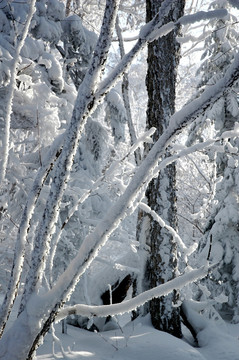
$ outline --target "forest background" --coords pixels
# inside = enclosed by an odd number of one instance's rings
[[[0,5],[0,125],[1,129],[0,196],[0,253],[1,257],[0,280],[3,301],[0,313],[0,359],[31,359],[42,340],[54,322],[67,317],[67,322],[79,327],[100,332],[120,326],[115,319],[116,314],[133,311],[132,318],[141,317],[150,311],[152,323],[157,328],[182,338],[181,322],[188,327],[195,341],[199,346],[202,320],[239,322],[238,283],[239,278],[238,209],[238,79],[239,75],[237,1],[159,1],[154,15],[151,1],[57,1],[3,1]],[[163,66],[159,71],[151,65],[156,81],[149,71],[154,52],[161,56],[162,64],[170,63],[174,79],[170,80]],[[174,58],[165,57],[166,50],[155,50],[158,41],[160,48],[170,43],[176,45],[170,53]],[[150,123],[151,100],[156,107],[155,118],[162,122]],[[18,317],[13,321],[10,315],[14,304]],[[159,169],[161,178],[155,187],[151,181],[158,177]],[[152,241],[155,234],[161,234],[161,240]],[[157,108],[163,109],[163,116],[157,114]],[[152,15],[145,25],[146,13]],[[151,54],[147,44],[154,44]],[[149,300],[160,297],[159,303]],[[161,99],[160,107],[154,99]],[[62,324],[66,332],[66,320]]]

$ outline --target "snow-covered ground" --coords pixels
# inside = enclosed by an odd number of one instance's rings
[[[203,343],[202,347],[195,347],[190,344],[190,338],[189,333],[185,330],[186,337],[182,340],[178,339],[168,334],[155,330],[152,326],[148,316],[136,320],[127,324],[120,329],[107,331],[99,333],[94,333],[73,327],[68,325],[67,334],[61,334],[61,324],[55,325],[55,335],[49,333],[46,337],[44,343],[39,349],[37,353],[37,360],[74,359],[107,360],[107,359],[124,360],[189,360],[239,360],[239,324],[235,325],[227,324],[221,329],[213,325],[208,326],[199,334]]]

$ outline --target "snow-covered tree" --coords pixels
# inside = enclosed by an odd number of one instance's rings
[[[104,72],[120,1],[107,0],[101,30],[89,66],[79,87],[72,115],[68,118],[59,114],[60,125],[59,134],[44,150],[38,171],[34,170],[24,203],[17,233],[12,271],[6,298],[1,306],[1,331],[3,331],[8,316],[10,312],[16,295],[20,295],[19,287],[20,279],[24,280],[22,297],[18,317],[11,328],[3,333],[0,346],[0,357],[5,360],[32,359],[35,350],[49,329],[63,305],[69,299],[77,284],[97,256],[109,237],[119,225],[135,211],[144,194],[145,189],[152,178],[157,176],[158,171],[153,170],[158,166],[158,160],[164,156],[166,147],[181,129],[194,119],[201,110],[217,100],[223,91],[232,85],[239,76],[237,56],[226,76],[198,99],[172,117],[168,126],[152,148],[140,166],[134,172],[124,172],[129,166],[126,154],[122,161],[116,162],[116,176],[112,176],[113,169],[109,167],[108,175],[117,186],[115,192],[120,188],[122,193],[112,206],[108,206],[101,219],[87,232],[75,257],[60,275],[52,287],[48,286],[48,264],[52,257],[52,251],[61,228],[66,222],[62,217],[68,200],[73,198],[73,189],[75,168],[80,167],[76,160],[82,155],[78,150],[85,143],[92,145],[90,149],[96,149],[94,131],[90,139],[84,130],[86,126],[94,126],[92,117],[97,107],[103,100],[125,71],[129,69],[130,65],[137,55],[147,43],[167,34],[169,30],[177,29],[179,24],[170,23],[163,27],[164,19],[168,17],[171,10],[172,0],[164,1],[155,17],[141,29],[138,39],[133,47],[110,72]],[[44,57],[40,60],[47,85],[57,98],[64,95],[72,100],[74,93],[63,76],[56,79],[54,70],[60,71],[58,65],[62,58],[52,57],[56,50],[50,47],[61,39],[61,25],[62,3],[55,0],[50,0],[46,2],[37,1],[36,16],[31,26],[32,34],[28,37],[41,42],[41,30],[44,37]],[[186,274],[136,297],[125,304],[114,304],[109,307],[97,308],[84,305],[63,311],[62,316],[69,314],[78,314],[90,317],[94,315],[105,316],[132,310],[155,297],[165,295],[206,274],[208,270],[208,265]],[[21,278],[27,241],[30,245],[30,253],[26,262],[28,266],[26,278]],[[132,154],[142,142],[149,141],[150,129],[132,148]],[[182,24],[212,15],[201,14],[197,16],[181,19]],[[22,16],[24,20],[29,12],[29,4],[24,4]],[[94,203],[96,211],[102,210],[96,196]],[[91,188],[81,197],[85,199],[93,191]],[[94,190],[100,184],[97,180],[91,185]],[[165,158],[161,163],[161,168],[171,159]],[[98,150],[92,156],[94,160],[99,155]],[[224,13],[213,12],[214,17]],[[69,94],[63,90],[68,88]],[[54,134],[47,132],[49,137]],[[86,123],[90,119],[92,124]],[[47,34],[50,40],[48,45]],[[62,114],[68,114],[66,110]]]
[[[208,158],[208,155],[204,152],[198,152],[178,160],[177,165],[177,209],[179,233],[187,245],[200,242],[204,231],[205,226],[210,215],[211,205],[214,196],[215,186],[215,176],[211,167],[211,163]]]
[[[210,211],[211,213],[205,225],[205,236],[201,248],[208,244],[205,248],[202,256],[206,256],[205,252],[211,247],[211,259],[215,262],[219,263],[217,268],[212,272],[211,279],[208,283],[213,297],[223,292],[228,296],[228,302],[219,306],[223,311],[231,313],[234,321],[239,321],[238,314],[238,222],[238,212],[239,208],[238,195],[238,171],[237,167],[238,159],[238,147],[239,143],[236,137],[230,136],[221,141],[215,149],[207,153],[211,161],[212,173],[215,166],[215,179],[216,187],[213,192],[212,206]],[[215,9],[222,9],[226,8],[228,11],[228,16],[222,19],[211,22],[211,33],[207,38],[205,42],[205,51],[203,55],[204,60],[200,68],[202,75],[199,87],[200,93],[206,87],[210,87],[223,77],[232,62],[237,52],[238,34],[236,27],[236,19],[233,13],[233,9],[228,1],[215,1],[210,5]],[[237,94],[238,90],[238,85],[236,82],[233,87],[229,88],[195,123],[192,128],[191,139],[197,139],[197,141],[203,141],[213,134],[220,136],[225,132],[233,130],[237,125],[238,115],[239,111]]]
[[[177,30],[173,30],[168,35],[158,39],[148,45],[148,69],[146,82],[148,94],[147,121],[147,128],[155,127],[154,142],[163,134],[168,125],[170,116],[175,112],[175,95],[177,68],[179,60],[179,45],[176,40]],[[144,222],[148,218],[148,226],[145,235],[145,241],[149,248],[150,253],[146,263],[145,276],[145,282],[147,287],[152,287],[162,284],[175,277],[177,272],[177,255],[176,244],[173,236],[165,229],[160,227],[159,223],[153,219],[147,214],[140,216],[140,228],[139,232],[145,231]],[[151,181],[146,191],[146,197],[148,206],[157,213],[172,227],[177,230],[176,202],[176,175],[175,162],[160,172],[159,176]],[[177,294],[174,292],[166,297],[152,300],[149,305],[152,322],[157,329],[169,332],[179,337],[181,336],[180,320],[179,309],[175,305],[177,301]],[[171,21],[175,22],[183,15],[184,7],[184,1],[177,1],[171,3],[171,9],[167,17],[163,18],[165,23]],[[149,1],[146,2],[146,17],[148,23],[157,13],[163,1]]]

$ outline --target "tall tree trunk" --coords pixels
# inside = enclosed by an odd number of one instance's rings
[[[157,129],[154,135],[154,141],[156,141],[168,125],[169,119],[175,110],[175,91],[177,66],[179,61],[179,45],[176,40],[177,31],[171,31],[169,34],[153,42],[148,45],[148,69],[146,81],[148,95],[147,122],[147,128],[155,127]],[[150,217],[149,228],[146,233],[146,242],[150,249],[150,254],[146,262],[144,287],[150,288],[166,282],[176,276],[177,266],[177,253],[176,244],[171,234]],[[175,164],[172,164],[159,173],[159,177],[152,180],[149,185],[146,192],[146,196],[149,206],[155,211],[171,226],[175,229],[177,228],[176,199],[176,173]],[[149,309],[154,327],[160,330],[168,332],[176,336],[181,337],[181,330],[179,309],[174,306],[177,300],[177,291],[159,299],[153,299],[149,304]],[[175,21],[183,15],[185,0],[179,0],[177,1],[172,1],[172,6],[169,15],[164,19],[164,23],[171,21]],[[149,22],[159,10],[163,0],[146,0],[146,21]],[[149,215],[143,215],[142,219]],[[149,148],[144,151],[148,152]]]

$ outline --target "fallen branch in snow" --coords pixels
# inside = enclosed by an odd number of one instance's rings
[[[146,302],[154,298],[164,296],[171,292],[175,289],[180,289],[189,283],[197,280],[206,276],[210,268],[208,264],[198,269],[193,270],[170,281],[166,283],[144,292],[133,298],[124,302],[110,305],[92,306],[81,304],[70,306],[60,310],[56,318],[57,322],[61,320],[69,315],[80,315],[85,316],[91,318],[92,316],[103,317],[118,315],[123,313],[132,311]]]
[[[183,306],[181,304],[180,311],[180,315],[182,319],[183,324],[188,328],[192,335],[194,339],[196,345],[198,346],[198,344],[197,333],[192,325],[189,320]]]
[[[217,301],[215,300],[204,301],[200,302],[192,300],[186,300],[182,303],[181,308],[181,315],[185,324],[188,328],[192,334],[197,345],[199,345],[198,342],[198,333],[208,326],[208,320],[201,315],[200,312],[204,310],[211,304],[216,304]]]
[[[239,346],[238,339],[230,335],[227,330],[223,332],[223,328],[216,322],[210,320],[201,314],[199,313],[203,310],[208,306],[208,302],[198,302],[191,300],[185,300],[182,305],[183,309],[188,321],[191,325],[195,334],[199,347],[206,350],[205,354],[207,359],[219,359],[223,360],[227,359],[234,360],[239,360],[238,352]]]

